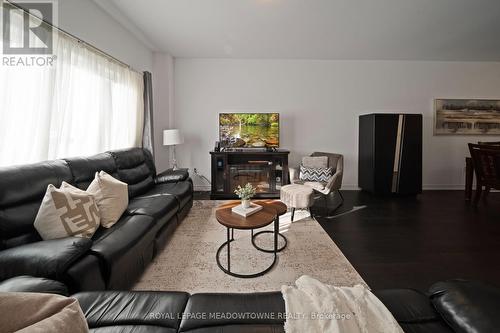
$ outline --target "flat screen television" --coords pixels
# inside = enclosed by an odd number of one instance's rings
[[[279,138],[280,130],[279,113],[219,113],[219,139],[226,147],[237,148],[279,148]]]

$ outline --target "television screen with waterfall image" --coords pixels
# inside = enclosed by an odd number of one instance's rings
[[[237,148],[279,148],[279,113],[219,113],[219,139],[226,147]]]

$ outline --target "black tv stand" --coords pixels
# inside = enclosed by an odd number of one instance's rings
[[[211,166],[212,170],[211,175],[212,180],[211,199],[236,199],[237,197],[234,193],[234,189],[239,185],[243,186],[247,183],[251,183],[257,190],[256,198],[279,198],[279,193],[282,186],[289,183],[288,160],[289,151],[282,149],[276,149],[269,150],[265,148],[233,148],[218,152],[211,151]]]

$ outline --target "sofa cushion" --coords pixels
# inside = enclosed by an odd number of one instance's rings
[[[2,280],[21,275],[26,275],[56,279],[60,279],[65,273],[69,266],[79,258],[86,254],[91,246],[92,242],[91,239],[71,237],[66,238],[44,241],[28,244],[5,250],[0,252],[0,280]]]
[[[149,170],[145,164],[142,164],[135,167],[124,170],[119,170],[119,178],[128,184],[129,197],[132,198],[139,195],[143,194],[154,186],[154,181],[152,177],[149,173]]]
[[[412,333],[424,333],[428,332],[445,333],[451,333],[453,332],[447,324],[443,321],[438,313],[434,309],[428,297],[423,293],[419,291],[411,289],[389,289],[387,290],[374,291],[374,293],[393,315],[405,332]]]
[[[0,292],[31,292],[46,293],[57,294],[61,295],[68,296],[68,290],[66,286],[61,282],[49,279],[24,275],[8,279],[4,281],[0,282]]]
[[[222,333],[220,332],[227,333],[285,333],[284,326],[281,324],[244,324],[226,325],[225,324],[218,326],[212,326],[200,327],[192,330],[182,331],[184,333]]]
[[[154,186],[154,180],[155,172],[154,165],[150,159],[149,155],[141,148],[130,148],[132,149],[115,150],[109,152],[115,160],[118,172],[118,178],[129,185],[129,197],[132,198],[146,192]]]
[[[387,289],[389,290],[374,291],[374,293],[387,308],[398,322],[422,322],[432,320],[437,320],[440,318],[439,314],[435,311],[428,297],[423,293],[419,291],[411,289]]]
[[[96,255],[89,253],[82,258],[71,265],[67,272],[65,281],[71,293],[86,290],[92,290],[94,291],[106,289],[106,285],[102,271],[101,264],[102,266],[101,260]]]
[[[96,172],[104,171],[105,172],[116,178],[118,177],[116,164],[110,153],[102,153],[88,157],[82,157],[66,158],[64,159],[68,164],[73,176],[73,185],[83,190],[86,190],[94,178]]]
[[[131,199],[127,209],[127,213],[131,215],[147,215],[153,217],[157,222],[161,221],[165,222],[175,215],[179,209],[177,200],[174,196],[154,195],[149,196],[142,196]]]
[[[442,320],[434,321],[414,323],[405,323],[403,322],[399,323],[401,327],[405,333],[431,333],[429,332],[436,333],[456,333]]]
[[[476,282],[460,280],[452,280],[437,283],[431,286],[429,290],[432,303],[436,309],[447,323],[452,327],[455,332],[471,333],[480,332],[500,332],[499,316],[500,302],[500,289],[480,282]]]
[[[255,326],[264,325],[279,326],[283,327],[284,323],[285,305],[281,292],[267,292],[263,293],[251,293],[247,294],[241,293],[237,294],[233,293],[222,294],[218,293],[202,293],[192,295],[187,303],[186,308],[180,328],[180,332],[196,331],[205,332],[204,327],[217,326],[223,326],[225,333],[225,328],[232,325],[236,327],[240,325],[248,325]],[[236,316],[227,316],[222,318],[218,318],[212,314],[239,314]],[[256,318],[251,314],[268,314],[260,318]],[[218,330],[207,330],[206,332],[218,332]],[[245,332],[245,330],[235,331],[233,332]],[[256,332],[267,332],[264,330]]]
[[[94,196],[65,182],[63,182],[59,190],[54,185],[49,185],[41,205],[34,222],[34,226],[44,240],[63,238],[71,236],[90,238],[95,232],[99,226],[100,222],[100,215]]]
[[[117,326],[105,326],[88,329],[90,333],[175,333],[178,332],[174,329],[166,328],[158,326],[146,325],[121,325]]]
[[[87,320],[88,324],[90,328],[115,327],[116,331],[125,332],[129,331],[131,326],[136,326],[146,325],[154,327],[162,327],[164,332],[170,332],[165,329],[171,329],[175,333],[179,326],[189,295],[183,292],[154,292],[142,291],[122,292],[106,291],[104,292],[83,292],[72,295],[78,300]]]
[[[132,216],[124,216],[110,229],[100,228],[93,237],[94,242],[90,251],[100,259],[102,268],[102,272],[106,281],[106,285],[108,289],[127,289],[134,283],[152,259],[154,242],[154,238],[156,233],[155,221],[152,217],[144,215],[136,215]]]
[[[441,318],[432,305],[428,296],[418,290],[410,289],[388,289],[373,292],[378,298],[387,308],[398,322],[404,332],[411,333],[424,333],[428,332],[443,333],[454,333],[451,329]]]
[[[48,185],[51,184],[58,186],[64,181],[71,182],[72,178],[72,174],[65,161],[60,160],[56,160],[21,166],[5,167],[0,168],[0,206],[12,206],[21,203],[36,200],[41,200]]]
[[[184,207],[193,197],[193,192],[192,185],[190,181],[181,181],[183,182],[171,183],[167,183],[157,184],[150,190],[143,194],[143,196],[162,195],[170,195],[175,197],[178,201],[180,208]]]
[[[39,207],[48,185],[51,184],[58,186],[64,181],[71,183],[72,179],[72,174],[66,162],[61,160],[56,160],[33,164],[20,166],[4,167],[0,168],[0,249],[16,246],[39,240],[40,239],[33,225]]]
[[[162,183],[172,183],[184,181],[188,179],[189,177],[189,172],[185,169],[179,169],[175,170],[171,169],[169,169],[157,175],[155,179],[155,183],[159,184]]]
[[[41,197],[39,201],[35,201],[10,207],[4,207],[0,208],[0,250],[35,242],[42,240],[39,234],[34,227],[33,223],[40,207],[41,201]]]

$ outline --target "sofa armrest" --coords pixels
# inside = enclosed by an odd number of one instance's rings
[[[187,180],[189,177],[189,173],[187,169],[180,169],[176,170],[170,169],[168,169],[158,174],[155,178],[155,182],[156,184],[167,183],[174,183]]]
[[[133,332],[178,332],[179,325],[187,302],[188,302],[189,294],[182,292],[148,291],[100,291],[80,292],[71,296],[77,299],[90,327],[96,331]],[[140,330],[127,329],[127,325],[134,325],[146,327],[157,327],[157,329],[148,330],[147,328]],[[114,326],[115,330],[108,330]]]
[[[17,276],[24,275],[28,275],[36,277],[43,277],[58,280],[63,276],[71,264],[88,252],[92,244],[91,239],[72,237],[42,241],[28,244],[4,250],[0,252],[0,280],[5,280]]]
[[[341,170],[337,170],[333,176],[329,179],[326,186],[324,187],[329,191],[327,192],[338,190],[340,190],[342,185],[343,171]]]
[[[431,286],[429,290],[431,302],[436,310],[453,330],[455,332],[498,332],[500,326],[498,322],[498,317],[500,305],[500,288],[476,281],[456,280],[451,280],[447,281],[439,282]]]
[[[253,325],[261,325],[276,326],[280,328],[275,330],[271,329],[262,331],[273,332],[282,331],[285,319],[285,303],[281,292],[258,292],[254,293],[203,293],[191,295],[184,310],[184,315],[182,319],[179,332],[188,332],[209,331],[208,327],[218,326],[222,327],[226,326]],[[222,318],[217,318],[210,315],[214,313],[230,313],[235,315]],[[269,314],[269,316],[258,316],[259,312],[261,314]],[[248,332],[253,331],[249,328]]]
[[[57,294],[65,296],[68,296],[69,294],[67,287],[61,282],[43,278],[28,276],[19,276],[0,282],[0,292],[31,292],[46,293]]]

